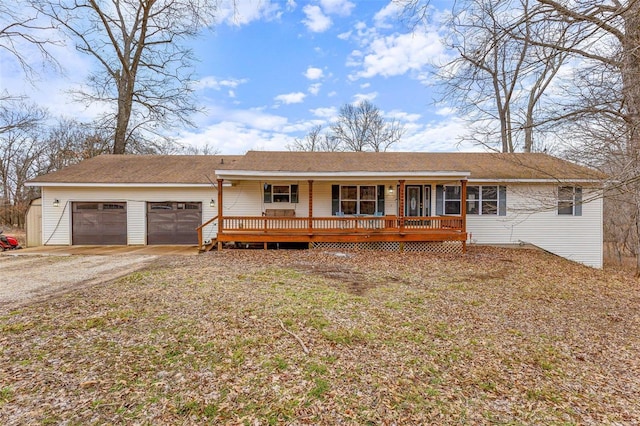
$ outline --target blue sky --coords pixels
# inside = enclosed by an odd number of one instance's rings
[[[391,149],[398,151],[453,151],[471,149],[457,145],[457,138],[465,129],[447,105],[435,105],[433,83],[429,72],[433,63],[445,60],[448,54],[440,43],[437,26],[411,28],[399,18],[399,10],[388,0],[238,0],[235,14],[226,4],[219,10],[218,22],[213,31],[205,31],[193,44],[197,65],[196,99],[206,110],[205,114],[195,117],[196,129],[175,129],[173,135],[181,144],[209,147],[224,154],[240,154],[252,149],[283,150],[297,138],[301,138],[315,125],[327,126],[337,115],[341,105],[367,99],[379,108],[387,118],[401,120],[407,130],[401,142]],[[97,110],[72,102],[68,90],[83,82],[91,61],[68,47],[56,47],[65,67],[64,74],[48,74],[32,85],[25,82],[18,69],[5,63],[0,70],[2,86],[23,92],[51,111],[82,119],[90,119]],[[446,10],[436,8],[447,2],[433,2],[436,16]]]

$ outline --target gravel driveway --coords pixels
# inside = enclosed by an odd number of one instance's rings
[[[63,293],[79,287],[103,283],[118,278],[149,265],[158,256],[152,255],[90,255],[56,256],[14,255],[2,254],[0,258],[0,272],[3,276],[0,286],[0,310],[8,309],[38,301],[59,293]]]

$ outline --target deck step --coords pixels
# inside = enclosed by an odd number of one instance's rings
[[[199,253],[209,252],[209,251],[213,250],[217,243],[217,240],[213,239],[215,240],[211,240],[211,242],[202,246],[199,250]]]

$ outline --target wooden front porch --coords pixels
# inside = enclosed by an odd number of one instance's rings
[[[368,242],[433,242],[456,241],[462,242],[463,248],[467,238],[462,217],[408,217],[386,216],[308,217],[281,217],[225,216],[221,220],[216,216],[198,228],[199,247],[202,251],[216,247],[221,250],[224,243],[234,242],[239,243],[264,243],[266,248],[267,243],[309,243],[332,242],[359,243]],[[202,230],[207,224],[218,220],[218,231],[216,240],[204,245]]]
[[[266,250],[268,243],[362,243],[385,242],[461,242],[462,252],[466,251],[466,210],[461,207],[461,214],[454,216],[404,216],[405,202],[404,196],[405,180],[399,180],[399,216],[362,215],[340,215],[325,217],[314,217],[313,212],[313,180],[309,180],[308,217],[276,216],[268,216],[265,211],[262,216],[223,216],[223,179],[217,179],[217,199],[218,215],[207,221],[197,228],[200,251],[210,250],[215,247],[221,251],[224,243],[263,243]],[[203,228],[217,221],[217,239],[205,244],[203,238]],[[461,200],[466,200],[466,178],[461,183]]]

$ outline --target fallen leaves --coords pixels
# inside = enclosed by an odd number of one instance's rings
[[[0,421],[4,424],[52,423],[255,424],[351,424],[518,423],[634,424],[640,422],[640,299],[635,281],[611,272],[597,271],[537,251],[474,248],[466,256],[441,256],[413,253],[352,252],[340,257],[331,252],[235,250],[177,259],[166,257],[149,268],[108,284],[80,289],[0,316]]]

